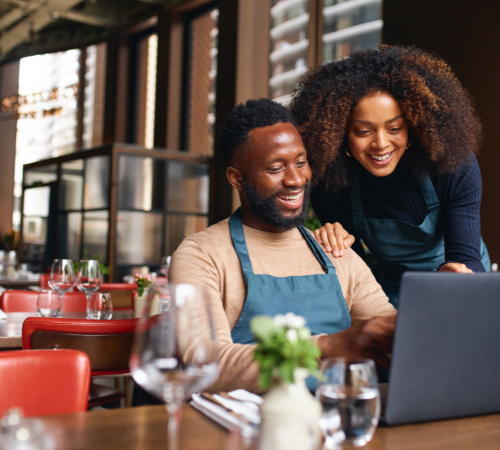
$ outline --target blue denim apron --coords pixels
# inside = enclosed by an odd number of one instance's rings
[[[392,304],[397,308],[399,291],[400,277],[406,271],[426,271],[437,270],[438,266],[445,262],[445,246],[440,203],[429,176],[417,177],[429,213],[421,225],[413,225],[406,222],[394,219],[371,219],[364,216],[360,190],[358,169],[355,167],[350,188],[350,198],[354,225],[357,233],[371,254],[366,258],[377,280],[381,285]],[[486,271],[490,271],[490,260],[485,244],[481,238],[481,259]]]
[[[250,329],[250,320],[257,315],[266,315],[273,316],[290,312],[305,318],[307,326],[313,335],[322,333],[331,334],[347,329],[351,326],[351,318],[336,272],[335,268],[326,254],[316,241],[304,227],[298,227],[301,233],[324,270],[325,274],[283,277],[275,277],[265,274],[254,274],[249,255],[243,228],[240,208],[230,218],[229,224],[232,241],[239,258],[247,287],[247,294],[241,314],[231,333],[233,342],[241,344],[251,344],[255,342]],[[310,390],[315,388],[315,380],[310,377],[306,382]]]

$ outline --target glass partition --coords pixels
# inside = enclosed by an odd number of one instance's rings
[[[39,167],[35,169],[26,171],[24,175],[24,182],[23,180],[25,186],[34,186],[42,184],[46,184],[57,180],[57,166],[54,164],[50,164],[50,165]]]
[[[109,205],[109,156],[99,156],[97,157],[88,158],[85,163],[85,170],[84,203],[84,209],[94,209],[107,208]]]
[[[60,210],[78,210],[82,209],[83,193],[84,167],[84,160],[77,160],[61,164],[60,200],[59,207]]]
[[[209,158],[172,151],[160,152],[123,144],[113,144],[96,149],[81,151],[75,154],[29,164],[24,167],[25,179],[35,185],[25,185],[23,189],[24,203],[21,243],[23,250],[23,262],[27,262],[32,270],[43,272],[53,258],[67,258],[75,260],[83,258],[99,259],[110,268],[111,280],[119,281],[138,267],[147,265],[152,270],[158,269],[161,257],[172,254],[184,238],[205,228],[208,223],[209,185]],[[43,179],[37,174],[46,174]]]
[[[207,165],[198,165],[174,161],[168,162],[167,191],[167,202],[169,211],[198,213],[207,214],[208,209],[209,174]]]

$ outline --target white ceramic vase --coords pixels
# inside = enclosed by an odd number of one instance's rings
[[[297,368],[294,373],[295,383],[279,383],[274,386],[266,397],[261,407],[262,425],[259,450],[315,450],[318,446],[320,435],[318,425],[321,413],[320,403],[314,398],[306,387],[305,380],[308,375],[308,370],[301,368]]]

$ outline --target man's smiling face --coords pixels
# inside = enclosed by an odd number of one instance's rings
[[[293,123],[279,123],[271,126],[256,128],[250,131],[248,143],[241,148],[236,157],[235,167],[242,175],[241,185],[239,189],[242,193],[242,204],[247,203],[255,218],[261,220],[279,231],[293,228],[302,223],[307,209],[311,172],[307,159],[307,155],[301,138]]]

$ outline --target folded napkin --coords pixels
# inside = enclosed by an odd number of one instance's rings
[[[220,425],[227,429],[237,429],[244,437],[252,437],[256,435],[258,427],[261,421],[259,406],[264,400],[259,396],[242,389],[238,389],[227,393],[215,394],[212,396],[208,394],[196,394],[192,395],[191,405],[196,409]]]

